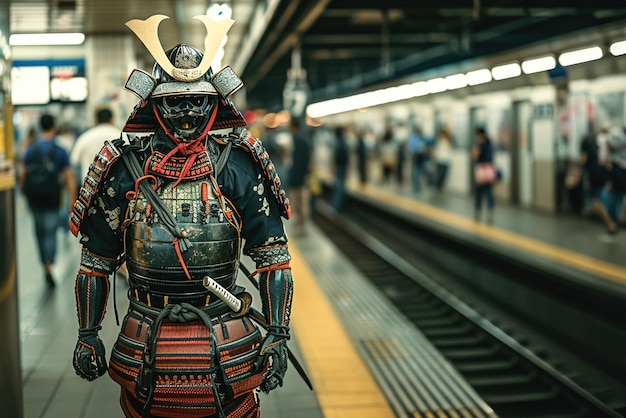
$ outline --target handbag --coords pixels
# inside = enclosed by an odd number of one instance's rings
[[[483,163],[477,163],[474,168],[474,177],[476,185],[482,185],[491,183],[495,182],[498,178],[498,172],[495,166],[492,162],[487,162]]]

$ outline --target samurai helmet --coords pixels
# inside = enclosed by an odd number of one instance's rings
[[[224,37],[234,22],[229,19],[215,20],[208,16],[196,16],[205,26],[208,34],[204,52],[186,44],[179,44],[165,52],[158,37],[158,27],[161,21],[169,17],[162,15],[155,15],[145,20],[134,19],[125,24],[135,33],[155,59],[152,74],[136,69],[131,73],[125,87],[139,96],[142,100],[127,122],[124,130],[128,132],[146,131],[157,127],[156,121],[176,142],[187,142],[196,140],[210,130],[247,125],[243,117],[228,98],[243,85],[241,81],[230,67],[224,67],[215,75],[210,65]],[[152,104],[153,115],[149,114],[148,104]]]

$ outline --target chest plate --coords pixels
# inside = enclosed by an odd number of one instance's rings
[[[131,221],[126,231],[125,249],[131,287],[137,287],[148,290],[152,293],[161,293],[180,297],[172,302],[186,301],[191,302],[208,293],[202,285],[202,279],[206,274],[228,289],[234,285],[239,265],[240,250],[239,223],[234,210],[230,207],[228,200],[216,194],[209,179],[185,181],[172,188],[173,181],[168,180],[159,186],[157,193],[180,227],[187,232],[192,247],[179,255],[173,243],[174,238],[164,226],[146,198],[140,191],[130,203],[128,217]],[[180,258],[181,256],[192,279],[186,277]]]

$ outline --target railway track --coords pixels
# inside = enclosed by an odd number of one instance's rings
[[[587,371],[580,364],[562,364],[562,358],[553,358],[550,350],[524,336],[528,333],[522,326],[505,323],[506,331],[477,310],[482,306],[489,306],[490,302],[483,302],[470,295],[471,305],[466,302],[462,291],[457,293],[459,287],[450,282],[432,280],[430,272],[435,272],[432,261],[449,259],[450,263],[458,264],[468,274],[472,274],[471,260],[459,261],[460,253],[457,247],[453,254],[435,254],[429,251],[423,269],[417,266],[412,256],[422,247],[435,245],[432,239],[419,238],[418,233],[387,214],[383,217],[374,209],[361,204],[348,206],[346,217],[335,214],[323,205],[316,219],[317,225],[354,264],[438,349],[457,369],[482,398],[491,406],[499,417],[574,417],[591,418],[624,416],[623,400],[613,398],[611,391],[601,384],[588,390],[572,379]],[[488,308],[491,318],[499,318],[510,314]],[[440,266],[439,276],[445,276],[450,266]]]

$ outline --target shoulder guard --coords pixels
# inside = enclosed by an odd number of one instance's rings
[[[275,167],[271,160],[269,155],[263,146],[261,141],[253,136],[247,129],[243,129],[238,138],[234,138],[230,137],[229,140],[232,141],[234,146],[242,148],[251,154],[254,160],[259,166],[264,176],[271,184],[271,190],[276,199],[281,209],[281,214],[284,218],[289,219],[291,215],[291,208],[289,200],[286,195],[285,191],[281,187],[281,182]]]
[[[112,142],[105,141],[104,145],[91,164],[85,177],[84,182],[78,193],[78,197],[73,207],[69,220],[69,227],[74,236],[78,235],[81,223],[97,192],[101,181],[106,175],[115,161],[119,159],[122,155],[121,147],[124,143],[120,140],[116,140]]]

